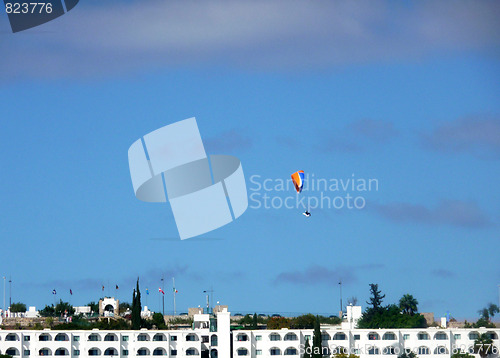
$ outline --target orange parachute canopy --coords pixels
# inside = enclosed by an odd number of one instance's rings
[[[304,171],[300,170],[291,175],[292,180],[294,185],[297,192],[298,193],[300,193],[302,190],[304,182]]]

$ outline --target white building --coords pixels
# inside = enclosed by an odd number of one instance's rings
[[[449,357],[460,349],[467,353],[472,346],[476,338],[482,333],[487,333],[493,340],[495,347],[493,357],[498,355],[500,329],[444,329],[438,328],[416,329],[344,329],[340,327],[321,329],[322,333],[323,354],[328,356],[339,352],[358,355],[362,358],[387,357],[395,357],[407,350],[414,351],[419,358],[430,357]],[[232,335],[233,343],[233,357],[258,357],[283,356],[302,357],[307,339],[312,346],[313,329],[295,330],[281,329],[283,330],[249,330],[233,331]]]
[[[293,330],[230,330],[230,313],[224,308],[217,312],[215,318],[207,314],[195,313],[193,325],[190,329],[172,330],[105,331],[99,330],[66,331],[38,330],[0,330],[0,354],[7,354],[21,358],[45,356],[60,356],[77,357],[100,356],[110,357],[165,356],[176,358],[191,356],[201,358],[260,358],[278,356],[302,357],[307,339],[312,344],[313,329]],[[362,358],[391,358],[408,349],[416,352],[419,358],[444,358],[459,350],[468,351],[480,334],[485,333],[491,337],[496,348],[492,357],[499,357],[498,353],[500,329],[460,329],[431,328],[423,329],[351,329],[345,325],[322,327],[323,353],[328,356],[340,351],[357,354]],[[349,317],[353,322],[357,314],[355,309]]]
[[[72,331],[32,330],[0,330],[0,354],[7,354],[16,357],[60,356],[77,357],[99,356],[116,357],[159,356],[184,357],[188,356],[218,358],[230,358],[231,354],[230,314],[226,311],[217,313],[216,318],[211,318],[207,315],[199,315],[193,325],[193,329],[183,330],[149,330],[127,331],[123,330],[117,331],[90,330]]]

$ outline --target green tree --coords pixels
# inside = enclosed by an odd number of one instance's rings
[[[162,313],[157,313],[154,313],[152,318],[154,326],[155,324],[157,328],[158,329],[166,329],[166,326],[164,317]]]
[[[270,317],[267,323],[267,329],[272,330],[277,330],[285,328],[290,328],[291,319],[284,317]]]
[[[98,303],[97,303],[93,301],[92,301],[86,305],[90,307],[92,312],[97,313],[99,312],[99,307]]]
[[[476,357],[468,353],[455,353],[451,355],[451,358],[474,358]]]
[[[322,339],[321,334],[319,317],[317,316],[315,321],[313,338],[312,353],[312,358],[322,358]]]
[[[492,318],[494,317],[496,313],[500,313],[500,309],[496,304],[490,303],[489,303],[487,308],[490,318]]]
[[[405,350],[403,353],[398,356],[398,358],[417,358],[417,356],[415,352],[411,351],[409,351],[409,352]]]
[[[378,309],[382,308],[382,302],[386,295],[382,295],[380,290],[378,290],[378,284],[370,284],[370,290],[371,296],[367,304],[371,305],[374,310],[378,310]]]
[[[0,354],[0,358],[14,358],[10,355],[8,355]]]
[[[304,353],[302,357],[303,358],[312,358],[312,356],[311,351],[312,353],[311,347],[309,342],[309,338],[306,338],[306,341],[304,347]]]
[[[141,316],[140,316],[142,308],[141,301],[141,296],[139,286],[139,277],[137,280],[136,290],[135,288],[133,292],[132,309],[132,329],[137,330],[141,328]]]
[[[55,310],[54,305],[48,306],[47,304],[43,309],[39,311],[40,316],[45,317],[54,317],[55,315]]]
[[[15,313],[19,313],[26,312],[26,305],[23,303],[17,302],[19,303],[12,303],[12,305],[10,307],[10,311]]]
[[[399,307],[401,310],[403,314],[407,314],[413,316],[418,311],[417,307],[418,305],[418,301],[410,294],[406,294],[400,299],[399,303]]]
[[[491,354],[492,354],[493,342],[491,338],[485,333],[482,333],[474,342],[474,353],[479,354],[481,358],[484,358]]]
[[[130,309],[130,310],[132,309],[132,305],[130,303],[126,302],[121,302],[119,305],[119,313],[123,313]]]
[[[254,329],[258,329],[258,318],[257,313],[254,313],[252,320],[252,328]]]
[[[484,320],[488,321],[490,320],[490,316],[488,308],[483,308],[478,311],[480,318],[484,319]]]
[[[60,316],[65,314],[69,315],[73,315],[75,311],[75,310],[72,305],[67,302],[62,302],[64,301],[60,300],[55,307],[55,314],[56,316]]]

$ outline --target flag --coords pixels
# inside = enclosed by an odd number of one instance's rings
[[[149,291],[147,287],[146,290],[146,294],[149,295]]]
[[[104,287],[105,288],[103,284],[102,286],[102,291],[104,291]]]
[[[56,295],[54,294],[56,294],[56,289],[53,289],[52,294]]]
[[[116,285],[116,289],[119,289],[119,287],[120,286]]]
[[[165,294],[165,292],[161,289],[163,288],[159,287],[159,293]]]
[[[71,288],[70,291],[70,295],[74,294],[73,293]]]
[[[174,287],[173,290],[173,292],[176,293],[178,293],[178,289],[177,291]]]

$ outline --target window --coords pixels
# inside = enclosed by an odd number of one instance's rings
[[[305,335],[305,337],[304,335],[305,339],[310,341],[311,343],[311,335]]]
[[[376,333],[372,332],[368,334],[368,339],[371,340],[379,340],[380,338],[380,336]]]
[[[188,334],[186,337],[186,341],[197,341],[197,336],[193,334]]]
[[[281,355],[281,352],[279,348],[273,347],[275,348],[271,348],[270,351],[270,355]]]
[[[333,338],[333,340],[346,340],[346,336],[345,333],[336,333]]]
[[[117,353],[116,349],[112,348],[109,348],[105,350],[104,355],[107,356],[116,356],[118,355],[118,351]]]
[[[80,341],[80,336],[73,336],[73,341]]]
[[[429,353],[429,348],[424,346],[418,348],[418,354],[421,355],[428,355]]]
[[[30,350],[24,350],[24,354],[25,356],[29,356],[30,354]]]
[[[170,340],[173,341],[177,341],[177,336],[170,336]]]
[[[215,334],[211,336],[211,341],[210,345],[213,346],[218,346],[218,339],[217,334],[216,336]]]
[[[446,333],[442,332],[438,332],[439,333],[436,333],[434,338],[436,339],[434,340],[447,340],[448,338]]]
[[[270,336],[270,340],[273,341],[279,341],[281,340],[281,336],[280,335],[276,333],[272,333]]]
[[[148,341],[149,339],[148,335],[144,334],[140,334],[137,338],[137,341]]]
[[[255,338],[256,341],[261,341],[262,340],[262,336],[260,335],[256,335]]]
[[[448,354],[448,349],[444,346],[439,346],[435,348],[434,353],[434,354],[441,355]]]
[[[43,334],[39,336],[39,341],[48,341],[50,340],[50,336],[47,334]]]
[[[122,355],[127,356],[129,355],[129,351],[125,349],[123,350],[122,351]]]
[[[240,356],[244,356],[248,355],[248,350],[245,348],[239,348],[237,351],[237,355]]]
[[[420,332],[419,334],[418,332],[418,340],[429,340],[429,336],[428,334],[424,332]]]
[[[14,334],[11,333],[6,336],[5,341],[16,341],[18,340],[18,336],[15,334]]]
[[[89,334],[88,341],[100,341],[100,339],[99,335],[95,334],[91,334],[90,336]]]
[[[262,350],[261,349],[257,349],[256,351],[256,355],[262,355]]]
[[[322,333],[321,337],[322,341],[326,341],[330,340],[330,337],[328,333]]]
[[[410,338],[410,334],[404,334],[403,337],[404,340],[409,340]]]
[[[291,332],[287,334],[286,334],[284,338],[285,341],[297,341],[298,339],[297,335],[295,333]]]
[[[172,356],[176,356],[177,354],[177,350],[171,350],[171,354]]]
[[[368,351],[368,354],[371,355],[376,355],[380,354],[379,349],[378,347],[371,346]]]
[[[454,339],[456,340],[460,340],[461,338],[461,334],[454,334]]]
[[[68,341],[69,339],[67,335],[63,333],[58,333],[60,334],[57,334],[54,340],[57,341]]]
[[[164,335],[159,333],[157,335],[156,333],[153,337],[153,341],[162,341],[166,340]]]
[[[164,349],[162,348],[156,348],[153,352],[153,356],[161,356],[166,355],[166,353]]]
[[[248,335],[243,333],[241,333],[237,335],[237,341],[248,341]]]
[[[30,341],[30,336],[24,336],[24,341]]]
[[[355,334],[354,336],[354,340],[360,340],[360,335],[359,334]]]
[[[396,351],[395,347],[391,346],[390,346],[383,348],[383,354],[388,355],[392,355],[396,354]]]
[[[353,351],[354,354],[359,355],[361,352],[362,351],[358,348],[354,348]]]
[[[43,348],[39,350],[39,355],[41,356],[50,355],[50,351],[46,348]],[[14,355],[9,353],[9,350],[8,350],[5,352],[9,355]]]
[[[80,354],[80,350],[76,349],[73,351],[73,353],[75,356],[79,356]]]
[[[100,353],[99,349],[95,348],[91,348],[90,350],[89,348],[88,355],[91,356],[96,356],[100,355]]]
[[[469,333],[469,339],[471,340],[475,340],[479,338],[479,334],[476,332],[473,332]]]
[[[149,350],[146,348],[141,348],[137,351],[137,355],[140,356],[144,356],[149,355]]]
[[[383,336],[382,340],[396,340],[396,335],[392,332],[386,332]]]
[[[129,340],[129,336],[122,336],[122,341],[128,341]]]
[[[186,350],[186,355],[189,356],[193,356],[198,355],[198,351],[194,348],[190,348]]]
[[[116,341],[117,339],[115,335],[113,334],[107,334],[104,339],[104,341]]]
[[[290,347],[285,350],[284,355],[297,355],[297,349],[292,347]]]

